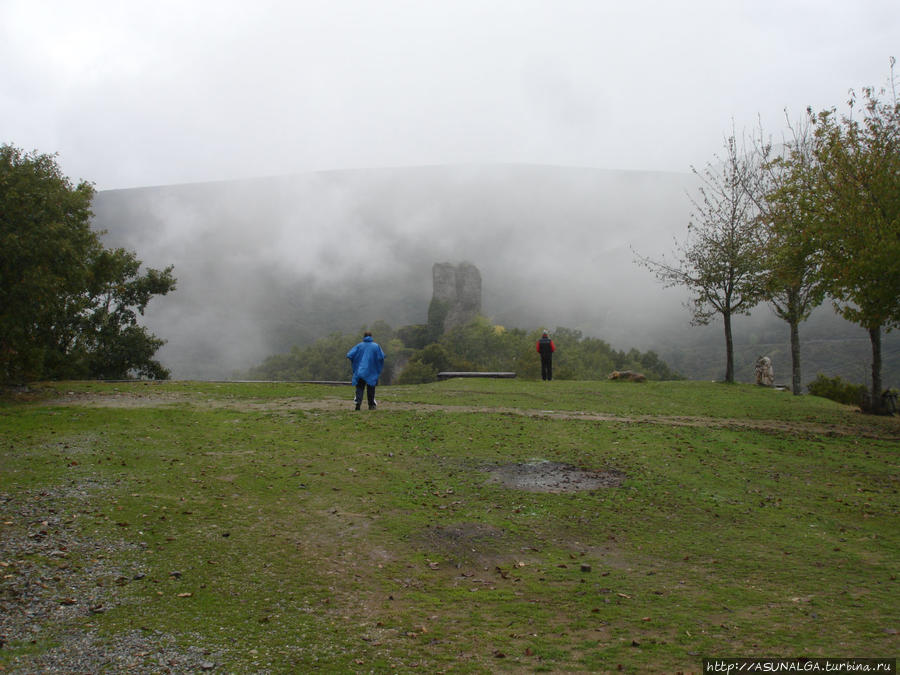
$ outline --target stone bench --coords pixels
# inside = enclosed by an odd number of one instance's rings
[[[461,371],[457,372],[451,371],[447,371],[443,372],[439,372],[437,376],[440,380],[455,378],[516,378],[516,372],[473,372]]]

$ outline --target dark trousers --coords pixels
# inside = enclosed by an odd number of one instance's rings
[[[542,380],[552,380],[552,357],[547,357],[541,356],[541,374]]]
[[[358,378],[356,387],[355,402],[358,406],[362,402],[364,389],[367,396],[368,405],[371,408],[375,407],[375,385],[369,385],[363,378]]]

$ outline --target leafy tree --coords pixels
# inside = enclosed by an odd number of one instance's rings
[[[439,372],[451,370],[472,370],[471,364],[453,360],[452,356],[441,343],[432,343],[417,352],[410,358],[399,377],[398,382],[402,384],[416,384],[436,381]]]
[[[243,378],[254,379],[292,381],[349,381],[351,372],[351,367],[346,357],[347,352],[360,341],[365,328],[356,333],[350,334],[332,333],[307,346],[295,346],[286,354],[276,354],[268,357],[261,363],[238,375]],[[384,321],[378,321],[372,327],[373,337],[381,344],[386,354],[385,365],[379,382],[388,383],[393,382],[395,367],[398,359],[405,359],[409,351],[398,339],[390,338],[395,333]]]
[[[396,333],[388,323],[383,320],[378,320],[373,323],[369,329],[374,335],[376,340],[384,344],[388,343],[396,337]],[[359,331],[361,335],[365,332],[365,327]]]
[[[422,349],[428,344],[428,326],[424,324],[418,324],[416,325],[410,325],[402,327],[397,330],[397,336],[407,348]]]
[[[398,384],[419,384],[433,382],[437,380],[437,375],[439,371],[430,365],[416,360],[411,360],[403,370],[398,379]]]
[[[819,215],[810,233],[824,253],[820,273],[839,313],[868,331],[872,349],[871,411],[880,412],[882,407],[881,332],[900,326],[900,178],[900,107],[895,92],[890,103],[879,100],[882,93],[865,87],[860,106],[852,94],[847,115],[838,116],[834,109],[809,114],[814,131],[815,152],[818,168],[815,204]]]
[[[524,379],[538,379],[540,372],[535,343],[540,333],[492,325],[485,317],[479,317],[465,325],[457,327],[441,337],[440,341],[427,344],[421,349],[413,350],[397,338],[382,344],[386,354],[385,369],[382,376],[383,383],[415,384],[435,381],[440,371],[512,371]],[[564,356],[560,362],[560,379],[604,379],[612,369],[638,369],[650,379],[679,379],[654,352],[642,353],[634,349],[627,352],[617,352],[601,340],[583,337],[580,331],[557,327],[554,338],[561,347],[557,353]],[[261,364],[241,375],[248,378],[286,380],[346,380],[349,371],[345,356],[350,347],[359,340],[359,336],[335,333],[306,347],[294,347],[289,354],[271,355]],[[398,336],[410,335],[409,326],[396,330]],[[393,333],[383,327],[376,337]]]
[[[448,302],[432,298],[428,309],[426,338],[428,343],[435,342],[440,339],[444,332],[445,322],[450,310],[450,305]]]
[[[514,330],[509,331],[502,327],[493,325],[487,318],[480,316],[462,326],[458,326],[441,337],[440,342],[457,363],[453,368],[461,370],[469,370],[473,367],[459,367],[465,363],[477,364],[477,369],[488,371],[514,371],[515,344],[525,335],[522,331]]]
[[[22,382],[39,378],[84,377],[124,378],[134,376],[165,378],[169,373],[152,357],[163,342],[138,325],[137,314],[142,314],[152,296],[166,294],[176,286],[170,268],[140,273],[140,262],[131,251],[105,249],[90,225],[93,186],[83,181],[74,186],[61,172],[53,155],[24,152],[8,144],[0,147],[0,375],[4,382]]]
[[[164,341],[152,335],[143,327],[138,325],[137,314],[142,314],[153,296],[167,294],[174,286],[175,281],[171,275],[171,267],[162,271],[150,269],[144,274],[140,274],[141,263],[132,252],[122,249],[109,250],[101,247],[91,265],[91,274],[86,294],[88,311],[83,314],[74,344],[76,351],[87,356],[87,371],[90,376],[108,379],[124,379],[133,375],[154,379],[166,379],[169,372],[152,358]]]
[[[438,343],[431,343],[418,353],[417,360],[431,367],[437,372],[446,371],[454,367],[451,357],[445,347]]]
[[[711,163],[702,171],[693,170],[700,180],[699,198],[691,198],[695,210],[685,241],[676,243],[675,262],[657,261],[638,256],[638,261],[653,271],[666,287],[684,286],[694,295],[689,305],[692,312],[692,325],[706,325],[716,313],[723,317],[726,346],[726,382],[734,383],[734,367],[732,317],[737,314],[747,314],[764,297],[766,276],[763,263],[764,233],[756,216],[758,211],[746,188],[754,168],[754,159],[739,151],[733,134],[725,143],[727,154],[715,164]]]
[[[795,127],[788,123],[792,138],[782,145],[780,151],[775,151],[771,142],[764,142],[762,131],[755,142],[759,159],[757,171],[750,174],[747,189],[760,211],[760,221],[766,229],[766,298],[777,315],[789,324],[792,367],[792,392],[796,395],[802,394],[801,356],[799,326],[825,298],[825,285],[821,276],[821,251],[810,231],[815,227],[816,211],[814,207],[816,164],[810,126],[805,124]]]

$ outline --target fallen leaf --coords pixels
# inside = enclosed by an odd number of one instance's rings
[[[177,597],[182,598],[192,597],[192,593],[188,592],[184,592],[186,593],[181,593],[177,594]]]

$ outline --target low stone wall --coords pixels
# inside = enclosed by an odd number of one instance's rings
[[[513,372],[469,372],[465,371],[457,372],[447,371],[447,372],[438,372],[438,379],[442,380],[452,378],[515,378],[517,373]]]

